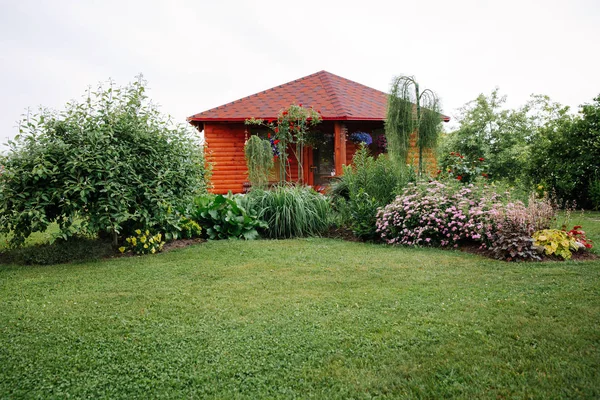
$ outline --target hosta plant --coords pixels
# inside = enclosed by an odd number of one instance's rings
[[[257,228],[266,228],[267,226],[265,222],[259,219],[255,213],[247,211],[241,204],[241,197],[229,194],[227,195],[207,195],[196,198],[191,216],[196,222],[205,227],[206,236],[210,239],[225,239],[236,238],[249,240],[258,238],[258,233]]]
[[[562,230],[554,229],[547,229],[538,231],[533,234],[534,246],[542,251],[547,255],[555,255],[567,260],[571,258],[573,251],[577,251],[579,248],[577,241],[566,232]]]

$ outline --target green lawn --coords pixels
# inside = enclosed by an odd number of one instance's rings
[[[600,394],[600,261],[510,264],[452,251],[398,248],[325,239],[279,241],[229,241],[211,242],[159,255],[46,267],[0,266],[0,398],[246,398],[503,398],[599,398]]]

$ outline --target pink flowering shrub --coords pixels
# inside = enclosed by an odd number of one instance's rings
[[[379,210],[377,216],[377,231],[385,242],[392,244],[446,246],[457,246],[460,241],[483,241],[483,237],[492,240],[492,234],[489,230],[494,226],[489,213],[496,203],[502,201],[501,196],[492,192],[487,187],[479,187],[472,185],[462,186],[445,184],[435,180],[426,184],[409,184],[402,194],[395,199],[392,203]]]
[[[535,259],[537,254],[533,247],[532,233],[549,226],[555,212],[548,202],[531,199],[527,207],[519,202],[510,202],[509,193],[497,194],[487,185],[468,185],[446,184],[436,181],[427,183],[411,184],[390,204],[378,210],[376,228],[383,241],[392,244],[457,247],[462,243],[478,243],[484,249],[489,250],[494,257],[508,260]]]

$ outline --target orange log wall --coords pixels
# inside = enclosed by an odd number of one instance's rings
[[[239,193],[243,192],[243,185],[248,179],[248,172],[245,159],[244,148],[247,127],[243,124],[227,124],[205,123],[204,128],[204,134],[206,157],[207,161],[212,164],[211,192],[218,194],[225,194],[230,191],[234,193]],[[289,172],[293,181],[298,180],[298,163],[290,150],[289,153],[291,159]]]
[[[432,175],[436,175],[437,169],[437,162],[434,150],[430,149],[423,149],[423,171]],[[416,133],[413,133],[409,139],[409,150],[407,156],[407,163],[413,165],[416,171],[418,169],[419,157],[419,150],[417,146],[416,139]]]
[[[211,181],[212,185],[211,192],[219,194],[225,194],[230,191],[237,193],[243,192],[243,183],[247,181],[248,173],[244,153],[244,144],[246,136],[246,126],[242,124],[227,124],[205,123],[204,129],[205,145],[207,159],[213,166]],[[436,172],[437,166],[435,155],[432,150],[425,150],[423,160],[425,170],[432,174]],[[410,137],[410,146],[407,161],[417,167],[419,154],[416,145],[416,138],[414,134]],[[357,145],[346,139],[346,151],[345,164],[349,166],[357,149]],[[298,178],[298,163],[290,150],[291,164],[291,179],[296,182]],[[309,168],[308,163],[304,168]]]
[[[247,181],[247,175],[248,173],[244,153],[245,127],[243,124],[235,125],[215,124],[205,123],[204,130],[205,148],[207,161],[211,163],[213,167],[211,181],[212,187],[211,192],[219,194],[225,194],[229,191],[239,193],[243,191],[243,182]]]

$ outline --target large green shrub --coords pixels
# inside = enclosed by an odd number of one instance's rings
[[[261,219],[267,222],[269,228],[263,233],[268,237],[276,239],[319,235],[329,228],[329,222],[330,206],[328,200],[321,194],[308,187],[283,184],[275,187],[270,190],[253,190],[244,197],[244,201],[248,208],[254,210]]]
[[[366,146],[361,145],[353,157],[352,165],[344,167],[344,174],[338,181],[333,183],[330,192],[333,198],[333,205],[339,213],[350,218],[345,222],[352,230],[355,235],[364,240],[372,240],[379,236],[376,232],[376,219],[377,209],[390,203],[401,189],[410,181],[415,179],[415,171],[404,165],[399,165],[385,155],[381,155],[377,158],[370,156]]]
[[[145,83],[141,78],[126,87],[116,87],[111,84],[87,95],[83,103],[69,103],[61,113],[44,110],[21,121],[20,134],[10,145],[10,150],[0,161],[4,168],[0,178],[0,232],[12,234],[11,244],[19,245],[33,232],[46,230],[50,223],[57,222],[63,239],[75,233],[74,221],[81,221],[79,230],[90,234],[106,233],[111,235],[115,245],[119,235],[123,236],[139,228],[166,232],[177,231],[180,217],[176,210],[185,208],[194,195],[206,189],[207,171],[202,149],[193,133],[183,126],[173,126],[145,96]]]
[[[528,174],[534,182],[545,182],[552,194],[562,201],[575,201],[578,206],[589,208],[598,206],[598,184],[594,181],[600,174],[600,96],[597,96],[592,104],[582,105],[579,116],[573,118],[569,115],[563,115],[550,123],[546,124],[537,136],[531,153]]]

